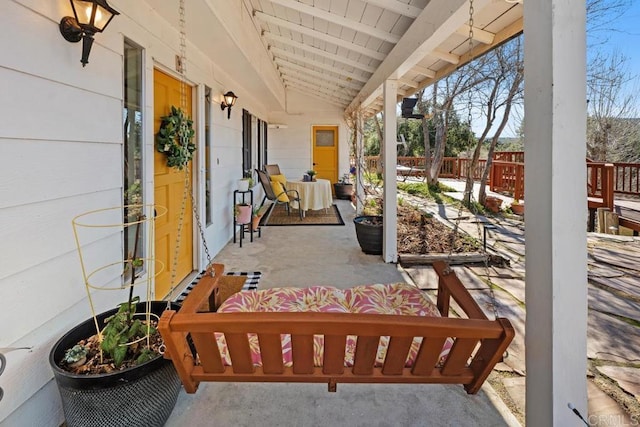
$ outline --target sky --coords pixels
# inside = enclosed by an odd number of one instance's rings
[[[635,77],[634,82],[627,87],[627,91],[634,91],[638,94],[637,107],[640,112],[640,0],[631,0],[631,5],[619,18],[607,26],[609,30],[593,35],[600,40],[607,38],[604,42],[597,44],[597,48],[610,52],[616,51],[627,57],[627,72]],[[517,115],[522,115],[522,111],[515,111],[507,126],[501,136],[508,137],[516,136],[517,128],[521,118]],[[473,130],[477,136],[482,132],[483,128],[482,120],[474,116]]]
[[[622,53],[629,58],[629,71],[633,74],[640,75],[640,27],[637,22],[640,22],[640,0],[632,0],[631,6],[615,23],[616,30],[608,32],[609,36],[609,41],[602,47],[611,50],[617,49]]]

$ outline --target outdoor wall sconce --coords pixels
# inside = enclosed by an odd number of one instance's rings
[[[228,119],[230,119],[231,111],[231,109],[235,103],[238,97],[231,91],[229,91],[223,95],[223,100],[221,103],[221,108],[224,112],[225,108],[228,108]]]
[[[74,17],[68,16],[63,17],[59,25],[60,31],[65,40],[74,43],[78,43],[82,38],[83,44],[81,62],[84,68],[88,62],[88,59],[94,39],[94,34],[103,31],[108,25],[114,16],[120,13],[108,5],[106,0],[69,0],[73,9]]]

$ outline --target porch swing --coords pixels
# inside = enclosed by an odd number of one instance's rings
[[[476,394],[509,345],[515,334],[511,323],[505,318],[488,319],[452,270],[442,260],[433,264],[439,278],[437,304],[432,304],[417,287],[405,284],[359,286],[351,289],[339,290],[333,287],[285,288],[236,293],[225,301],[219,298],[220,282],[224,272],[224,265],[212,263],[205,243],[205,249],[209,263],[205,274],[185,298],[179,311],[168,309],[163,312],[158,327],[165,344],[165,358],[171,359],[187,393],[195,393],[201,381],[234,382],[288,382],[327,383],[329,391],[336,391],[338,382],[351,383],[462,384],[469,394]],[[448,318],[452,297],[468,318]],[[182,53],[184,59],[184,0],[180,0],[181,18]],[[182,223],[190,181],[186,173],[181,219]],[[315,309],[301,311],[300,299]],[[211,301],[211,311],[199,312],[200,308]],[[201,224],[196,212],[196,218],[204,242]],[[175,266],[172,272],[172,290],[175,277]],[[373,301],[380,301],[382,305],[376,307]],[[274,305],[269,301],[281,301]]]

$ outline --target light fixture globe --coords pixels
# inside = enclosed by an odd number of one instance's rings
[[[224,111],[225,108],[228,108],[228,119],[230,119],[231,111],[231,109],[235,103],[238,97],[231,91],[229,91],[223,95],[223,100],[221,103],[221,109]]]
[[[109,24],[115,15],[120,15],[117,11],[107,4],[106,0],[69,0],[75,17],[67,16],[63,17],[60,23],[59,28],[62,35],[67,41],[75,43],[83,39],[83,49],[81,61],[84,67],[88,62],[89,55],[93,42],[93,37],[95,33],[102,32]]]

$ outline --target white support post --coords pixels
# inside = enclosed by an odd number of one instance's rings
[[[574,406],[584,417],[588,418],[586,385],[587,277],[586,223],[587,215],[586,172],[586,59],[585,0],[539,0],[524,2],[525,64],[525,141],[526,259],[526,402],[526,424],[532,426],[577,426],[583,424],[568,406]]]
[[[355,159],[360,163],[356,165],[356,213],[361,214],[364,208],[363,203],[365,194],[364,189],[364,172],[361,166],[365,166],[364,159],[364,147],[362,129],[363,131],[363,126],[362,113],[358,110],[356,113],[355,123],[356,153]]]
[[[206,183],[206,162],[205,155],[210,154],[206,147],[206,122],[209,118],[206,114],[205,104],[207,101],[205,95],[206,90],[204,84],[197,85],[197,104],[196,108],[197,118],[196,122],[198,139],[197,144],[198,149],[196,150],[195,161],[192,161],[193,175],[196,179],[192,184],[195,189],[193,190],[197,195],[198,215],[200,219],[206,219],[206,204],[207,198],[205,193]],[[201,236],[198,232],[194,238],[197,239],[197,261],[198,271],[204,270],[208,265],[204,248],[204,243]],[[206,223],[199,226],[206,227]]]
[[[384,180],[383,195],[384,204],[383,213],[383,225],[384,229],[383,242],[383,258],[386,263],[396,263],[398,258],[397,239],[397,178],[396,174],[397,154],[396,144],[397,140],[397,91],[398,87],[397,80],[388,79],[383,83],[384,113],[384,129],[383,127],[384,138],[383,143],[385,147],[383,155],[383,176]]]

